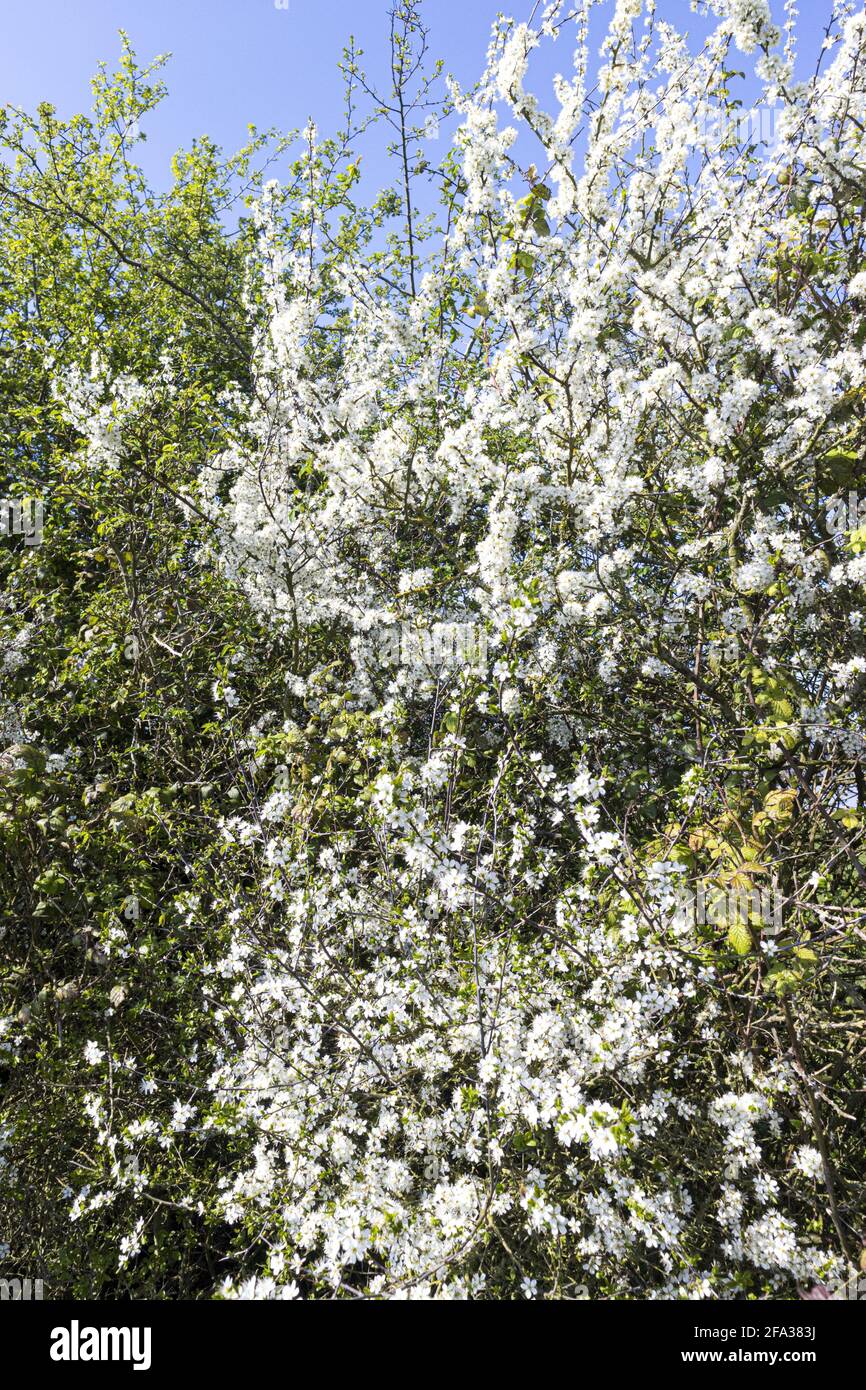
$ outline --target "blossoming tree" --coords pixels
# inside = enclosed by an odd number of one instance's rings
[[[162,88],[127,55],[117,79],[97,78],[94,119],[7,117],[1,194],[3,434],[11,490],[45,493],[44,545],[5,544],[2,797],[4,947],[2,1183],[16,1198],[7,1259],[37,1252],[54,1282],[86,1294],[372,1298],[775,1297],[853,1276],[864,1244],[864,648],[866,339],[866,12],[837,3],[813,77],[799,80],[793,5],[776,28],[766,0],[711,0],[715,27],[697,52],[643,0],[615,0],[598,70],[589,57],[590,0],[552,0],[530,25],[498,21],[478,87],[440,91],[417,5],[394,9],[389,91],[374,90],[354,49],[346,52],[347,128],[326,140],[310,125],[298,149],[258,134],[229,162],[205,141],[177,160],[170,194],[148,191],[131,149]],[[396,186],[362,207],[358,150],[373,124],[393,128]],[[568,52],[550,112],[529,89],[534,50],[556,42]],[[744,128],[735,63],[745,56],[766,122]],[[439,120],[456,128],[452,151],[434,168],[428,136]],[[472,633],[469,645],[428,640],[445,629]]]

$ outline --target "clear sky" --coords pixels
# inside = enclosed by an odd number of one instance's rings
[[[174,54],[164,75],[171,94],[145,127],[148,144],[138,147],[138,157],[157,186],[166,184],[171,154],[205,132],[230,151],[244,142],[247,124],[285,129],[301,127],[312,114],[324,135],[337,127],[341,110],[341,83],[336,63],[351,32],[366,51],[370,71],[381,74],[386,53],[388,0],[288,0],[288,8],[279,8],[275,0],[28,0],[0,0],[0,99],[32,111],[40,100],[51,100],[62,117],[90,107],[89,79],[101,59],[113,67],[119,51],[118,28],[126,28],[141,62],[165,51]],[[431,50],[467,86],[482,70],[491,22],[500,7],[519,19],[530,17],[531,0],[425,0],[425,14],[431,33]],[[819,40],[819,28],[829,9],[828,0],[800,0],[805,48],[814,56]],[[658,14],[697,36],[707,28],[693,13],[688,0],[658,0]],[[545,72],[530,82],[543,100],[551,99],[549,75],[570,65],[570,48],[563,42],[554,47]],[[773,0],[774,14],[781,19],[782,0]],[[605,22],[600,14],[595,23],[600,37]]]

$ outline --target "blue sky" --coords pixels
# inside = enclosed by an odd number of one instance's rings
[[[147,126],[147,149],[138,148],[138,157],[157,181],[174,151],[205,132],[228,150],[243,144],[248,123],[289,129],[302,127],[311,114],[324,134],[337,126],[342,108],[342,86],[337,64],[351,33],[362,46],[372,72],[382,72],[388,31],[388,0],[289,0],[289,9],[278,9],[273,0],[38,0],[30,4],[6,1],[0,60],[0,92],[3,100],[32,111],[40,100],[51,100],[62,116],[90,107],[89,79],[101,59],[113,67],[119,51],[118,28],[126,29],[141,61],[168,50],[173,56],[164,76],[171,93]],[[497,0],[426,0],[432,51],[446,58],[447,67],[468,84],[480,73]]]
[[[171,94],[146,126],[147,142],[137,155],[157,187],[166,184],[171,154],[205,132],[230,151],[244,142],[248,122],[285,129],[301,127],[312,114],[324,134],[336,128],[340,117],[342,88],[336,63],[351,32],[366,51],[370,72],[381,74],[386,53],[388,0],[288,0],[287,10],[271,0],[34,0],[28,4],[6,0],[0,62],[0,93],[5,101],[32,111],[40,100],[50,100],[64,116],[90,106],[89,79],[101,59],[113,67],[119,51],[118,28],[126,28],[141,61],[168,50],[174,55],[164,75]],[[445,58],[446,68],[467,85],[481,72],[492,19],[500,6],[520,20],[530,16],[532,0],[426,0],[425,13],[431,32],[431,53]],[[532,84],[543,99],[550,99],[549,75],[570,65],[570,47],[558,44],[532,75]],[[659,0],[658,13],[696,36],[707,28],[691,11],[689,0]],[[800,0],[805,48],[814,56],[819,24],[829,8],[828,0]],[[598,15],[595,26],[600,37],[604,24]],[[782,0],[773,0],[774,12],[781,13]]]

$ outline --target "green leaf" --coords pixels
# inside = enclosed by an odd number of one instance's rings
[[[753,948],[753,937],[748,925],[738,921],[731,926],[727,935],[727,942],[739,956],[747,956]]]

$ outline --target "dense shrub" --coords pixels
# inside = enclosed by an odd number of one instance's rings
[[[765,0],[715,0],[718,26],[697,54],[641,0],[617,0],[597,75],[588,60],[588,5],[550,4],[536,28],[499,21],[481,83],[469,94],[424,71],[425,30],[410,3],[395,13],[392,92],[377,93],[349,50],[347,128],[333,139],[259,136],[231,161],[204,140],[177,160],[168,194],[146,187],[134,146],[163,88],[127,51],[116,78],[98,77],[92,118],[6,115],[0,189],[0,430],[8,496],[45,498],[44,542],[3,537],[0,1035],[4,1268],[81,1297],[778,1297],[852,1276],[864,1244],[864,648],[866,341],[866,16],[839,11],[814,79],[795,81],[792,26],[780,35]],[[361,206],[359,99],[395,130],[395,186]],[[557,39],[575,57],[549,114],[525,87],[532,50]],[[750,55],[773,128],[743,129],[739,53]],[[430,135],[455,125],[452,151],[434,167]]]

